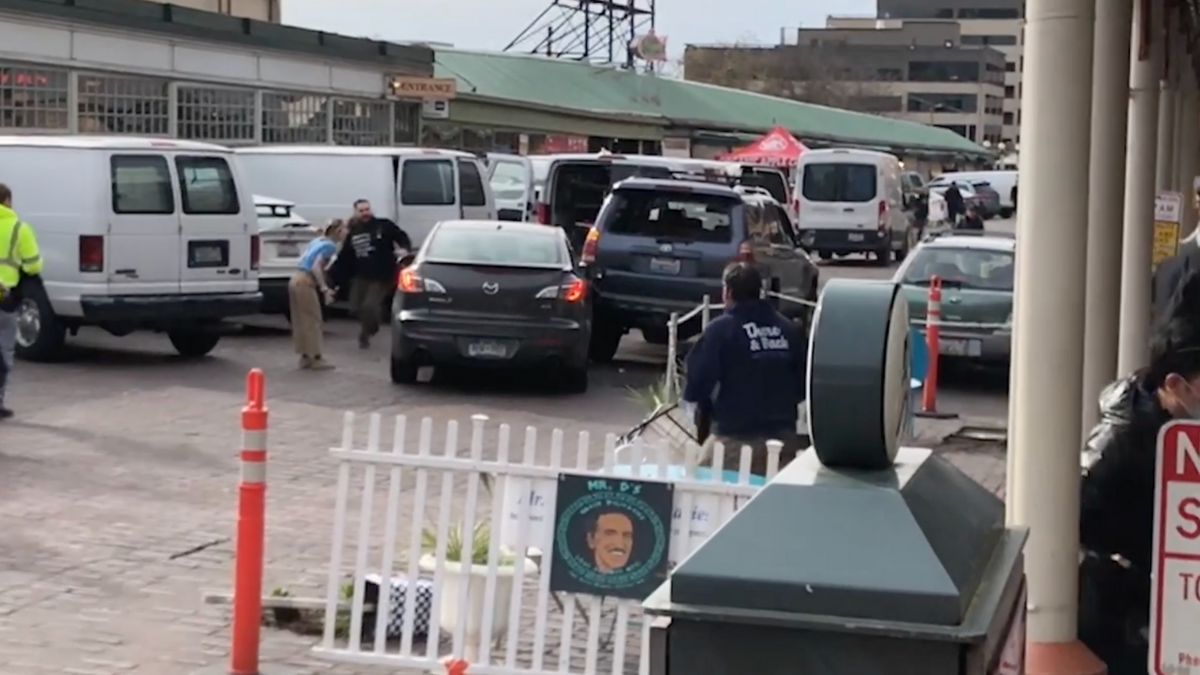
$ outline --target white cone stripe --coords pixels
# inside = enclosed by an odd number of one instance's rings
[[[242,445],[243,449],[252,450],[267,450],[267,430],[243,430],[243,441]]]
[[[265,483],[267,470],[265,462],[249,462],[243,461],[241,464],[241,481],[244,483],[255,483],[253,484]]]

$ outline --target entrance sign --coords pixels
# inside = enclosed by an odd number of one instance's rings
[[[1200,668],[1200,580],[1200,421],[1175,421],[1164,426],[1158,437],[1155,482],[1155,499],[1153,561],[1154,586],[1151,600],[1150,653],[1149,672],[1153,675],[1175,675]]]
[[[1152,267],[1156,268],[1162,261],[1177,254],[1180,236],[1182,205],[1182,196],[1177,192],[1159,192],[1155,199],[1154,235],[1152,253]]]

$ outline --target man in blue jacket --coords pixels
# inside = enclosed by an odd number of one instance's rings
[[[683,397],[685,407],[694,407],[697,421],[711,420],[717,441],[724,443],[726,450],[725,466],[734,470],[738,465],[742,445],[753,447],[752,473],[765,476],[767,463],[766,441],[779,440],[785,443],[779,467],[794,459],[800,445],[797,430],[798,405],[805,399],[807,339],[796,325],[784,317],[762,296],[763,280],[757,269],[749,263],[733,263],[723,273],[725,313],[710,324],[689,354],[686,363],[686,381]]]

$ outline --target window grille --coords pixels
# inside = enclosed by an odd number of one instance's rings
[[[421,102],[398,101],[394,103],[395,109],[394,137],[393,142],[397,145],[418,145],[420,138]]]
[[[255,92],[245,90],[180,87],[177,92],[177,133],[179,138],[223,142],[253,142],[255,138]]]
[[[17,64],[0,63],[0,128],[22,130],[43,130],[64,131],[68,129],[69,113],[68,98],[70,85],[68,71],[25,67]]]
[[[170,131],[170,109],[167,80],[126,76],[90,75],[79,75],[78,84],[79,106],[79,129],[81,133],[105,133],[147,135],[168,135]]]
[[[328,125],[329,103],[327,97],[301,94],[284,94],[267,92],[263,94],[263,111],[262,116],[263,134],[262,143],[328,143]]]
[[[335,99],[333,105],[333,127],[334,143],[338,145],[359,146],[386,146],[391,144],[391,102],[360,101],[345,99]]]

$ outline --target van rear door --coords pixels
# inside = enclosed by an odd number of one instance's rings
[[[236,293],[251,290],[247,282],[258,277],[252,269],[252,239],[258,236],[251,195],[239,195],[239,185],[226,155],[178,154],[173,157],[179,185],[181,209],[180,226],[181,240],[176,254],[182,272],[181,291],[186,294],[213,293]]]
[[[181,280],[181,266],[179,254],[180,224],[173,168],[166,155],[159,153],[114,153],[109,158],[111,190],[111,210],[106,237],[80,235],[80,271],[86,279],[90,273],[104,274],[113,295],[173,295],[179,292]]]
[[[486,172],[478,160],[473,157],[456,157],[455,161],[457,165],[458,177],[458,196],[461,218],[469,220],[492,220],[496,219],[495,201],[484,177]]]
[[[526,222],[533,219],[534,211],[534,174],[532,162],[524,156],[496,153],[488,153],[488,181],[497,206],[498,219],[511,221]]]
[[[457,173],[454,158],[439,155],[401,156],[397,186],[398,224],[409,236],[415,246],[419,247],[434,226],[440,221],[461,219],[461,214],[458,202]]]
[[[804,163],[801,168],[799,204],[799,219],[801,229],[829,229],[874,232],[880,227],[880,184],[878,167],[872,163],[847,161],[843,162],[820,162]]]

